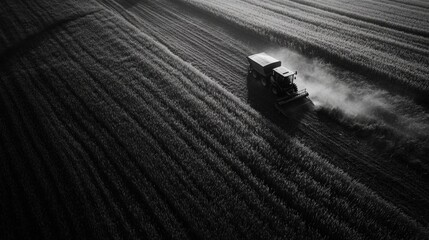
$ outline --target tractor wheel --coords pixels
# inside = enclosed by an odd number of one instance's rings
[[[266,79],[268,78],[262,77],[261,78],[261,84],[265,87],[267,87],[269,84],[268,80]]]
[[[279,90],[277,89],[278,88],[273,86],[271,89],[272,93],[276,96],[279,96]]]

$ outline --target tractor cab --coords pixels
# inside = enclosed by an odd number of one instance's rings
[[[287,88],[292,87],[293,83],[296,78],[297,72],[293,72],[290,70],[282,66],[278,67],[273,70],[272,82],[274,85],[278,85],[278,87],[283,88]]]

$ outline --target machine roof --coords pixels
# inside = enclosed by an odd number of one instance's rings
[[[288,75],[294,74],[294,72],[287,68],[282,66],[275,68],[274,71],[283,76],[290,76]]]
[[[255,54],[248,57],[250,59],[263,67],[280,61],[270,56],[263,52],[264,53]]]

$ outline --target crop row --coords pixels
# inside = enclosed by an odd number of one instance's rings
[[[246,46],[233,41],[232,37],[227,35],[218,28],[207,24],[201,27],[199,23],[195,23],[192,17],[171,6],[171,2],[160,2],[144,5],[138,4],[133,7],[132,12],[122,8],[120,4],[114,1],[106,0],[100,1],[113,11],[119,13],[138,28],[143,29],[146,34],[152,37],[157,41],[166,46],[175,54],[181,57],[208,76],[215,80],[222,86],[239,98],[245,100],[248,94],[246,84],[237,80],[242,78],[246,73],[243,60],[246,56],[246,52],[251,51],[242,51]],[[169,13],[161,12],[160,8]],[[180,35],[174,34],[179,31]],[[160,22],[169,24],[159,24]]]
[[[324,1],[292,0],[292,2],[313,7],[317,9],[321,9],[349,17],[349,18],[361,20],[364,22],[387,27],[388,28],[396,29],[408,33],[413,33],[427,36],[427,29],[429,26],[427,21],[424,20],[427,18],[427,13],[424,7],[419,8],[408,6],[398,3],[392,2],[370,1],[350,2],[347,4],[342,4],[337,0]],[[281,2],[285,3],[288,1],[275,0]]]
[[[0,86],[0,106],[7,114],[0,116],[1,130],[0,153],[3,158],[0,179],[7,188],[2,188],[5,204],[12,207],[6,214],[12,222],[5,224],[16,237],[71,238],[78,235],[83,238],[208,238],[259,238],[270,239],[290,237],[295,238],[407,238],[411,236],[422,237],[426,233],[418,224],[312,152],[296,140],[286,135],[261,117],[256,112],[155,41],[107,10],[94,13],[66,23],[44,36],[44,40],[11,57],[1,69]],[[34,11],[32,17],[41,18],[40,10]]]
[[[424,29],[408,30],[378,22],[354,18],[345,14],[313,4],[304,4],[300,1],[266,1],[242,0],[227,1],[221,0],[215,1],[185,0],[185,2],[244,28],[257,33],[267,38],[285,45],[296,48],[307,54],[322,56],[332,61],[345,62],[352,68],[368,71],[394,79],[400,84],[404,84],[413,88],[427,91],[429,87],[427,83],[429,58],[428,60],[427,36],[428,32]]]

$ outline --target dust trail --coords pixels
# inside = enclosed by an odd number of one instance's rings
[[[400,96],[394,95],[371,84],[360,75],[337,68],[316,59],[310,59],[287,49],[272,49],[265,51],[269,54],[282,61],[283,65],[299,72],[297,82],[298,88],[306,88],[310,95],[310,98],[317,107],[318,111],[328,115],[341,123],[353,128],[355,130],[364,131],[369,135],[373,135],[378,138],[382,137],[382,141],[387,141],[394,147],[403,146],[405,141],[408,145],[416,145],[413,150],[416,151],[427,150],[425,146],[418,146],[424,144],[429,145],[429,115],[422,106],[417,105],[410,99]]]

